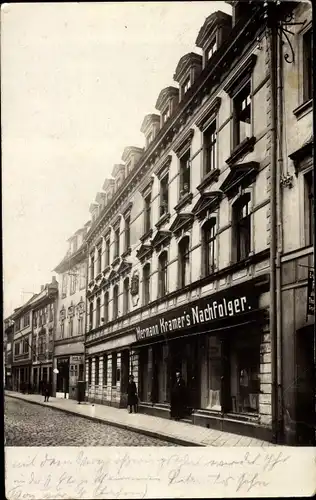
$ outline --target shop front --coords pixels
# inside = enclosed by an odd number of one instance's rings
[[[18,362],[20,361],[14,361],[12,368],[12,382],[13,390],[20,392],[29,392],[31,387],[31,361],[26,362],[24,361]]]
[[[84,381],[84,348],[83,341],[76,341],[64,343],[55,341],[55,353],[53,364],[54,369],[53,382],[53,394],[58,398],[77,399],[78,385],[78,381]]]
[[[260,306],[260,295],[266,291],[268,279],[267,280],[247,282],[200,299],[152,318],[136,327],[136,342],[132,345],[134,360],[137,356],[138,381],[140,402],[139,408],[141,412],[162,416],[169,417],[171,391],[174,385],[176,372],[180,371],[186,387],[186,395],[187,419],[197,424],[252,436],[259,435],[264,439],[270,436],[270,426],[260,426],[260,396],[263,388],[267,392],[266,376],[270,365],[262,366],[263,357],[262,352],[263,339],[266,332],[266,309]]]

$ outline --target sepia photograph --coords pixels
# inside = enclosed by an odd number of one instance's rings
[[[118,498],[201,497],[206,482],[213,490],[205,496],[294,495],[298,485],[310,484],[308,460],[315,462],[316,430],[316,346],[314,296],[314,256],[315,234],[313,134],[313,52],[312,3],[306,1],[251,1],[8,3],[1,6],[1,82],[3,258],[3,347],[4,437],[6,464],[7,499],[80,498]],[[52,469],[69,471],[54,480]],[[295,463],[303,467],[299,479]],[[22,476],[28,469],[31,479]]]

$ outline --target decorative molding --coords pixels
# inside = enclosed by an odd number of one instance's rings
[[[163,226],[163,225],[168,223],[170,219],[170,213],[168,212],[163,214],[155,225],[156,228],[159,229]]]
[[[156,176],[160,179],[166,174],[169,169],[172,160],[172,156],[170,155],[168,155],[165,159],[158,167],[154,172]]]
[[[119,265],[120,260],[120,256],[116,256],[118,257],[115,257],[112,263],[112,267],[115,267],[118,263]]]
[[[109,265],[107,266],[106,267],[103,272],[104,274],[104,276],[111,270],[111,266]]]
[[[122,210],[122,213],[125,220],[128,215],[129,217],[133,204],[133,202],[129,202],[126,207]]]
[[[193,213],[181,213],[183,214],[178,214],[173,222],[170,227],[169,230],[176,235],[180,233],[185,227],[186,229],[192,227],[194,219],[194,217]]]
[[[142,263],[150,257],[151,257],[153,250],[153,249],[152,245],[146,245],[142,244],[140,248],[137,250],[136,255],[137,259]]]
[[[130,262],[126,262],[125,260],[122,260],[118,269],[117,268],[117,273],[121,275],[125,275],[129,273],[131,271],[132,265]]]
[[[123,259],[130,255],[131,255],[131,247],[127,248],[121,255],[121,256]]]
[[[203,192],[205,188],[210,186],[213,183],[218,181],[220,174],[220,170],[221,169],[217,168],[213,170],[212,170],[206,174],[203,178],[201,183],[197,186],[198,191]]]
[[[234,165],[237,161],[241,160],[246,154],[253,151],[254,150],[254,146],[256,142],[256,137],[252,136],[253,137],[246,137],[241,143],[236,146],[229,157],[226,161],[226,163],[230,166]]]
[[[209,210],[211,213],[218,209],[221,200],[222,200],[224,194],[220,191],[215,191],[211,192],[203,193],[198,201],[192,209],[192,213],[200,219],[204,218]]]
[[[257,57],[255,54],[251,54],[251,56],[246,60],[244,64],[240,66],[240,67],[235,74],[229,81],[224,88],[224,91],[232,98],[240,89],[247,81],[250,77],[256,63]]]
[[[306,158],[308,160],[312,160],[313,158],[313,137],[311,137],[307,143],[306,143],[300,148],[289,155],[289,157],[293,162],[296,176],[297,176],[303,165],[304,168],[306,161],[305,163]]]
[[[232,198],[237,192],[240,186],[244,188],[249,186],[254,180],[259,170],[260,164],[257,162],[251,161],[253,162],[249,162],[235,165],[231,168],[230,172],[222,184],[219,189],[229,198]]]
[[[177,156],[180,158],[184,153],[190,146],[194,135],[194,129],[189,129],[184,136],[182,136],[180,140],[174,145],[173,149]]]
[[[221,105],[221,98],[217,96],[211,105],[211,106],[207,108],[196,122],[197,127],[202,131],[204,131],[210,123],[211,123],[215,120]]]
[[[149,180],[147,178],[144,184],[140,189],[140,191],[143,197],[145,198],[151,191],[154,180],[153,176],[152,178],[151,176]]]
[[[313,99],[309,99],[311,100],[306,101],[293,110],[293,113],[297,119],[299,119],[306,115],[308,113],[312,111],[313,107]]]
[[[173,234],[169,231],[164,231],[158,230],[155,236],[152,241],[152,245],[155,249],[156,250],[162,246],[167,246],[171,238],[171,234]]]
[[[153,232],[153,229],[151,229],[148,231],[140,237],[140,241],[143,243],[146,239],[148,239],[152,236]]]
[[[178,212],[187,205],[191,204],[193,198],[193,194],[190,192],[181,197],[178,203],[174,208],[175,211]]]

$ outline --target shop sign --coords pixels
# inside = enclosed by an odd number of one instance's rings
[[[81,355],[73,355],[75,356],[70,356],[70,364],[83,363],[83,356]]]
[[[136,327],[136,339],[141,340],[155,336],[172,332],[184,331],[191,328],[211,324],[223,320],[239,316],[254,309],[258,308],[258,292],[248,283],[241,286],[237,286],[217,294],[199,300],[188,304],[183,308],[178,308],[165,314],[144,322],[144,326],[140,325]]]
[[[314,300],[315,296],[315,279],[314,272],[313,270],[309,270],[308,276],[307,299],[307,316],[312,315],[314,316],[315,312]]]

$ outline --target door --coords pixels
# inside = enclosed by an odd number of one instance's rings
[[[198,347],[198,342],[197,338],[192,338],[186,345],[186,349],[187,361],[186,366],[187,370],[186,379],[187,377],[188,400],[188,404],[190,412],[195,409],[199,408],[200,394],[200,383],[199,370]]]

